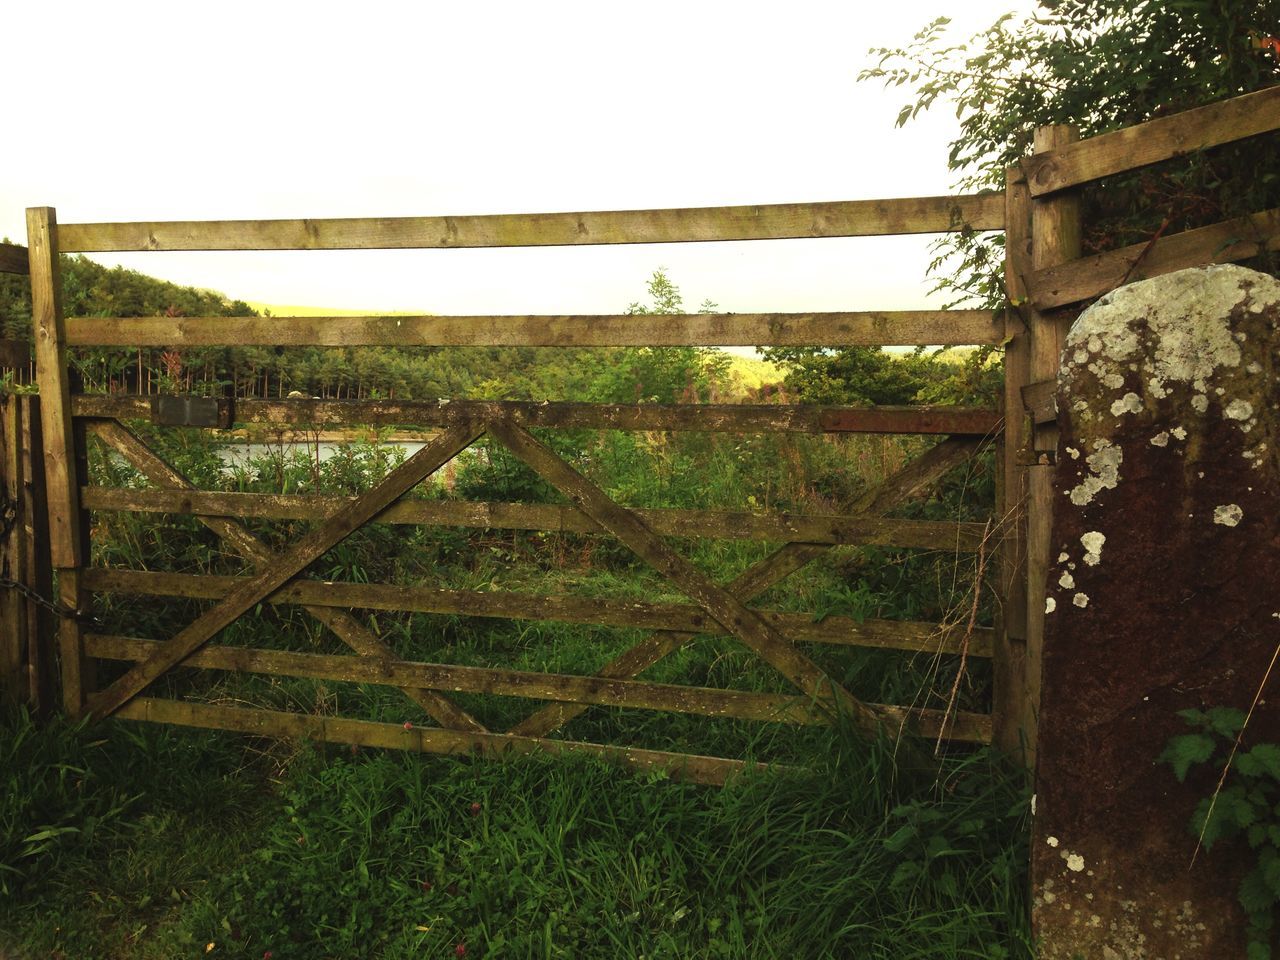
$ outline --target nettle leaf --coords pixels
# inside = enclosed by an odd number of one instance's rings
[[[1276,901],[1280,901],[1280,857],[1273,848],[1261,852],[1265,855],[1269,852],[1270,856],[1260,856],[1259,861],[1259,870],[1265,883]]]
[[[1215,740],[1204,734],[1183,734],[1172,738],[1159,758],[1159,762],[1164,762],[1171,766],[1179,782],[1184,782],[1190,767],[1194,764],[1206,762],[1212,755],[1215,748]]]
[[[1209,710],[1207,717],[1208,722],[1207,728],[1227,739],[1234,739],[1244,725],[1246,718],[1244,711],[1235,708],[1225,707],[1216,707]]]
[[[1238,784],[1224,790],[1219,794],[1217,806],[1234,824],[1243,829],[1258,821],[1259,817],[1259,808],[1254,799],[1242,785]]]
[[[1280,781],[1280,745],[1268,743],[1264,743],[1254,747],[1237,759],[1236,768],[1240,774],[1250,777],[1259,777],[1268,776],[1274,780]]]
[[[1249,915],[1268,913],[1276,901],[1274,895],[1268,887],[1263,877],[1260,869],[1255,869],[1248,874],[1241,883],[1238,894],[1239,901]]]

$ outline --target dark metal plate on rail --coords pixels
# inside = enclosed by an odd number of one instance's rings
[[[152,399],[151,420],[158,425],[205,427],[229,429],[234,420],[232,402],[228,399],[193,396],[159,396]]]

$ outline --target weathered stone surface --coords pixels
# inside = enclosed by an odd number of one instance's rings
[[[1219,845],[1189,868],[1196,841],[1187,828],[1194,807],[1213,790],[1217,772],[1205,770],[1179,785],[1167,766],[1154,763],[1171,736],[1186,730],[1176,711],[1222,705],[1248,708],[1280,636],[1280,463],[1277,459],[1280,281],[1233,265],[1179,272],[1119,289],[1084,312],[1069,332],[1058,393],[1060,427],[1053,540],[1055,562],[1049,576],[1033,853],[1034,918],[1044,958],[1227,958],[1243,956],[1245,922],[1235,892],[1247,864],[1241,850]],[[1251,724],[1251,739],[1280,739],[1279,710],[1263,705]]]

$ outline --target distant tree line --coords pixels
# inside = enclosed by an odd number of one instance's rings
[[[897,355],[871,348],[835,351],[818,348],[781,348],[764,351],[786,371],[778,383],[748,392],[732,381],[730,356],[722,351],[698,347],[550,348],[515,347],[367,347],[74,348],[71,358],[87,392],[234,394],[238,398],[282,398],[293,392],[326,399],[420,399],[451,398],[543,400],[570,399],[600,402],[798,401],[863,405],[954,401],[993,392],[999,369],[986,364],[959,364],[924,351]],[[175,285],[123,267],[108,268],[81,256],[65,256],[61,262],[66,316],[257,316],[248,304],[210,291]],[[7,338],[32,339],[30,286],[26,277],[0,274],[0,323]],[[631,303],[629,314],[683,314],[682,294],[661,269],[648,280],[648,303]],[[704,301],[699,310],[714,311],[717,305]]]

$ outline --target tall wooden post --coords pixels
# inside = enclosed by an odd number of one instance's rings
[[[1029,434],[1022,393],[1030,381],[1030,331],[1024,319],[1028,314],[1024,278],[1031,268],[1031,203],[1027,180],[1019,165],[1006,172],[1005,211],[1005,288],[1010,303],[1005,317],[1004,386],[1004,428],[998,453],[998,485],[997,508],[1003,531],[999,580],[1000,607],[996,647],[994,651],[993,716],[993,739],[998,748],[1011,757],[1028,757],[1034,742],[1034,716],[1028,696],[1026,670],[1027,608],[1026,557],[1027,453]]]
[[[1029,725],[1026,738],[1029,764],[1034,769],[1037,721],[1039,710],[1047,575],[1051,558],[1051,533],[1053,502],[1053,483],[1058,435],[1056,422],[1032,426],[1029,463],[1027,467],[1026,616],[1026,694]],[[1030,269],[1039,270],[1081,257],[1081,233],[1079,195],[1073,191],[1064,191],[1030,203],[1031,236]],[[1043,314],[1028,307],[1025,312],[1030,329],[1030,380],[1033,385],[1057,379],[1065,336],[1075,312]],[[1034,151],[1042,154],[1078,140],[1078,130],[1072,125],[1054,125],[1037,128],[1034,137]]]
[[[22,533],[26,543],[25,556],[26,566],[23,581],[40,597],[51,597],[53,593],[53,578],[47,530],[48,510],[43,470],[43,436],[40,420],[39,396],[22,394],[19,398],[22,492]],[[55,710],[59,697],[54,650],[56,628],[53,616],[47,608],[29,598],[26,604],[26,635],[28,639],[28,666],[30,682],[29,702],[32,713],[43,719]]]
[[[20,498],[22,482],[20,466],[19,398],[13,394],[3,398],[3,404],[0,408],[0,497],[0,530],[0,575],[21,584],[25,570],[24,541],[21,528]],[[28,643],[23,596],[17,590],[6,587],[0,591],[0,704],[22,703],[27,700],[26,664]]]
[[[41,207],[27,209],[28,242],[34,334],[34,349],[40,397],[50,558],[58,579],[59,601],[65,609],[80,609],[80,571],[84,560],[81,537],[75,443],[70,412],[70,388],[58,253],[56,216],[53,208]],[[80,624],[74,616],[59,616],[58,633],[64,709],[73,716],[79,715],[84,705],[84,652]]]

